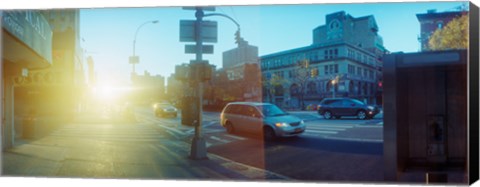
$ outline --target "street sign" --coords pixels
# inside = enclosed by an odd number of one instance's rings
[[[211,6],[210,7],[206,7],[198,6],[200,7],[194,6],[190,6],[192,7],[182,7],[183,10],[197,10],[197,8],[200,8],[204,11],[215,11],[215,7]]]
[[[195,20],[180,20],[180,42],[196,42],[195,31],[196,33],[195,26]],[[217,22],[213,21],[202,21],[201,27],[202,31],[202,42],[209,43],[216,43],[217,41]]]
[[[202,45],[202,53],[205,54],[213,54],[213,50],[214,51],[213,45]],[[185,45],[185,53],[190,54],[196,54],[197,50],[196,49],[196,45]]]
[[[139,62],[139,56],[130,56],[129,59],[129,63],[132,64],[138,64]]]

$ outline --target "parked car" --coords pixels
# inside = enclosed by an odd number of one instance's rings
[[[265,140],[270,140],[274,139],[277,137],[285,137],[298,135],[304,132],[306,128],[306,126],[302,120],[289,114],[273,104],[268,103],[248,102],[235,102],[231,103],[228,103],[223,109],[221,113],[221,125],[225,128],[228,133],[239,132],[244,132],[262,134]]]
[[[174,107],[171,105],[167,103],[156,103],[153,105],[154,111],[155,116],[160,117],[171,116],[176,118],[178,110]]]
[[[368,105],[356,99],[346,98],[328,98],[323,100],[318,107],[318,114],[323,115],[325,119],[339,118],[343,116],[355,116],[359,119],[368,119],[372,118],[379,113],[379,109],[374,106]]]

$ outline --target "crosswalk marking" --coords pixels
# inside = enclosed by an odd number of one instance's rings
[[[312,130],[308,129],[304,132],[308,133],[306,132],[311,132],[325,134],[336,134],[339,132],[335,131],[326,131]]]
[[[321,125],[307,125],[307,127],[320,127],[335,128],[352,128],[356,125],[333,125],[319,124]]]
[[[229,143],[230,141],[222,139],[218,137],[214,136],[210,136],[211,139],[219,141],[223,143]]]
[[[309,129],[324,130],[331,130],[335,131],[339,130],[343,131],[347,129],[348,128],[336,128],[322,127],[312,127],[308,126],[307,129],[307,130]]]
[[[240,140],[244,140],[247,138],[244,138],[240,137],[227,134],[225,135],[223,135],[234,139]]]
[[[355,126],[353,125],[347,125],[343,124],[333,125],[321,124],[317,124],[319,125],[307,125],[307,127],[304,134],[313,136],[332,135],[337,134],[342,131],[346,131],[348,129],[355,128]]]

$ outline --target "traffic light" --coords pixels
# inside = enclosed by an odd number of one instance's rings
[[[311,71],[311,77],[315,77],[318,76],[318,68],[313,68]]]
[[[235,33],[235,43],[238,44],[240,43],[241,39],[240,34],[240,30],[237,30]]]

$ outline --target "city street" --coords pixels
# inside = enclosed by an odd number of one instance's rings
[[[369,120],[344,119],[334,120],[325,120],[313,111],[290,112],[306,121],[307,127],[306,132],[297,137],[281,138],[274,141],[264,142],[260,136],[252,134],[227,134],[224,128],[219,125],[219,112],[204,112],[204,123],[203,134],[207,147],[207,160],[193,160],[188,158],[191,140],[194,134],[194,128],[180,125],[180,116],[173,118],[161,118],[154,116],[151,107],[135,107],[134,112],[134,120],[115,110],[109,110],[78,116],[74,122],[62,126],[48,134],[31,139],[17,139],[15,147],[4,152],[4,174],[8,176],[36,176],[106,178],[153,179],[178,179],[243,180],[247,179],[260,180],[298,180],[317,181],[374,182],[383,181],[383,159],[382,122],[381,118]]]
[[[314,111],[290,112],[307,122],[307,130],[298,137],[283,138],[270,142],[264,142],[258,135],[250,134],[228,134],[219,123],[220,112],[204,112],[204,122],[203,135],[207,141],[208,152],[243,164],[270,171],[299,180],[326,181],[353,181],[374,182],[383,180],[383,169],[382,165],[383,159],[383,128],[382,113],[372,120],[359,120],[352,118],[333,120],[327,120],[320,116]],[[163,129],[174,138],[182,140],[189,144],[194,133],[194,128],[180,125],[180,118],[156,118],[150,108],[137,108],[136,115],[139,123],[152,124]]]

